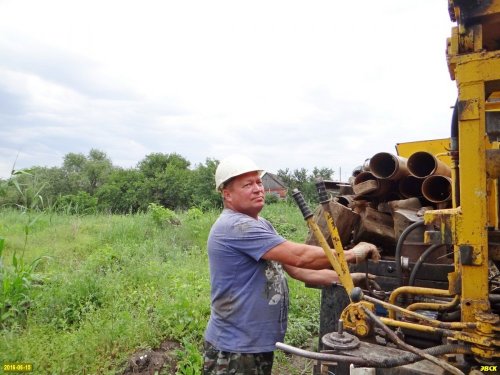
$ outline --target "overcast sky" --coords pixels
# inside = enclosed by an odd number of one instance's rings
[[[0,178],[8,177],[16,159],[16,169],[34,166],[61,166],[64,155],[70,152],[87,154],[92,147],[104,151],[116,166],[133,167],[150,152],[178,153],[195,165],[209,158],[221,159],[234,152],[248,154],[267,170],[325,167],[333,168],[336,179],[346,180],[352,169],[377,152],[394,152],[398,142],[449,137],[452,107],[456,97],[456,86],[449,76],[445,55],[446,41],[452,27],[445,0],[365,0],[351,1],[329,0],[278,1],[208,0],[143,0],[139,1],[109,0],[0,0]]]

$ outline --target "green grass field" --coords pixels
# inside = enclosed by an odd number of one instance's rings
[[[155,218],[151,214],[71,216],[45,213],[30,216],[13,210],[1,210],[0,215],[0,235],[4,240],[0,269],[2,279],[0,322],[1,326],[0,359],[2,363],[31,363],[35,374],[124,374],[132,354],[159,347],[163,341],[178,342],[174,360],[166,364],[159,374],[199,374],[204,329],[209,317],[209,277],[206,246],[208,232],[219,213],[214,211],[202,214],[196,210],[177,214],[175,225]],[[305,345],[317,332],[319,316],[319,290],[304,287],[302,283],[290,280],[290,318],[286,342],[298,346]],[[296,206],[280,203],[267,206],[261,214],[270,220],[281,234],[290,240],[303,241],[308,230]],[[310,364],[292,365],[288,357],[278,352],[276,358],[275,374],[310,374]]]

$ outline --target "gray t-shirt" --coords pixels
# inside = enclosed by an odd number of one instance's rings
[[[274,229],[268,221],[262,218],[257,219],[225,208],[211,229],[208,240],[208,250],[211,280],[211,314],[205,334],[205,339],[221,351],[248,353],[268,352],[275,350],[275,343],[284,339],[287,325],[288,303],[288,287],[285,274],[280,264],[273,261],[267,261],[260,258],[269,250],[285,241]]]

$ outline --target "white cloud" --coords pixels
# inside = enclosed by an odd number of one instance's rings
[[[0,55],[4,56],[0,62],[0,131],[4,145],[0,145],[0,156],[11,158],[12,150],[24,150],[19,159],[20,166],[61,164],[64,153],[102,149],[118,165],[133,166],[151,152],[178,152],[194,164],[208,157],[222,158],[232,152],[246,152],[253,155],[270,170],[323,166],[347,172],[378,151],[393,151],[396,142],[447,137],[456,88],[448,76],[444,46],[451,27],[445,3],[432,0],[413,1],[405,0],[359,1],[355,4],[322,0],[304,1],[249,1],[217,0],[209,1],[116,1],[15,0],[0,3]],[[0,177],[7,177],[11,167],[1,163]]]

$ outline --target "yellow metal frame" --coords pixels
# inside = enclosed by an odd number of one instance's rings
[[[426,213],[424,219],[426,224],[433,224],[441,234],[440,242],[453,245],[455,272],[453,277],[461,282],[457,292],[450,282],[450,293],[459,292],[461,305],[461,322],[477,322],[476,328],[466,328],[455,338],[475,344],[473,351],[479,357],[487,359],[500,356],[498,339],[495,335],[499,331],[498,316],[491,313],[489,301],[488,270],[489,265],[488,242],[488,227],[498,229],[498,184],[496,179],[488,178],[487,171],[487,150],[499,147],[490,142],[486,134],[486,111],[497,111],[499,106],[487,101],[494,88],[500,86],[500,51],[485,51],[483,45],[483,20],[498,22],[500,15],[500,1],[492,1],[490,5],[475,9],[469,4],[462,10],[463,2],[457,5],[455,1],[449,0],[452,17],[457,20],[458,25],[452,29],[452,35],[448,42],[447,59],[451,77],[456,81],[458,90],[458,165],[453,166],[453,180],[459,183],[453,186],[455,196],[460,195],[460,202],[453,201],[453,209],[430,211]],[[427,233],[427,239],[436,241],[436,237]]]
[[[418,151],[427,151],[451,167],[453,198],[452,208],[428,211],[424,214],[424,222],[429,228],[425,233],[425,242],[451,245],[454,250],[454,271],[448,275],[449,290],[412,287],[402,287],[393,291],[387,303],[364,295],[364,301],[349,304],[342,313],[346,328],[361,336],[368,336],[372,329],[364,309],[374,310],[374,304],[379,304],[389,310],[389,317],[379,319],[389,326],[406,328],[424,332],[438,332],[461,342],[471,344],[474,355],[482,361],[496,361],[500,356],[500,317],[492,312],[489,300],[489,254],[488,233],[489,227],[499,231],[499,197],[500,159],[499,142],[490,140],[487,134],[486,113],[500,111],[500,50],[485,50],[484,44],[500,38],[500,0],[493,0],[480,6],[473,2],[448,0],[451,18],[457,22],[448,41],[447,58],[451,78],[456,81],[458,90],[457,108],[458,120],[458,140],[450,138],[396,144],[397,154],[406,158]],[[348,274],[342,248],[335,225],[329,212],[325,209],[325,217],[337,251],[334,255],[315,222],[310,218],[308,223],[349,294],[353,288],[352,280]],[[445,310],[459,303],[461,307],[461,322],[443,322],[429,318],[414,311],[420,309]],[[415,303],[405,308],[396,305],[397,297],[403,293],[447,297],[451,302],[437,303]],[[397,319],[396,313],[401,314],[407,321]],[[483,27],[489,32],[483,36]],[[484,36],[488,41],[483,43]]]
[[[425,151],[433,155],[448,166],[451,167],[452,163],[451,157],[449,153],[450,147],[450,138],[445,138],[441,139],[436,139],[420,141],[406,142],[396,144],[396,151],[398,155],[408,159],[413,153],[421,151]]]

